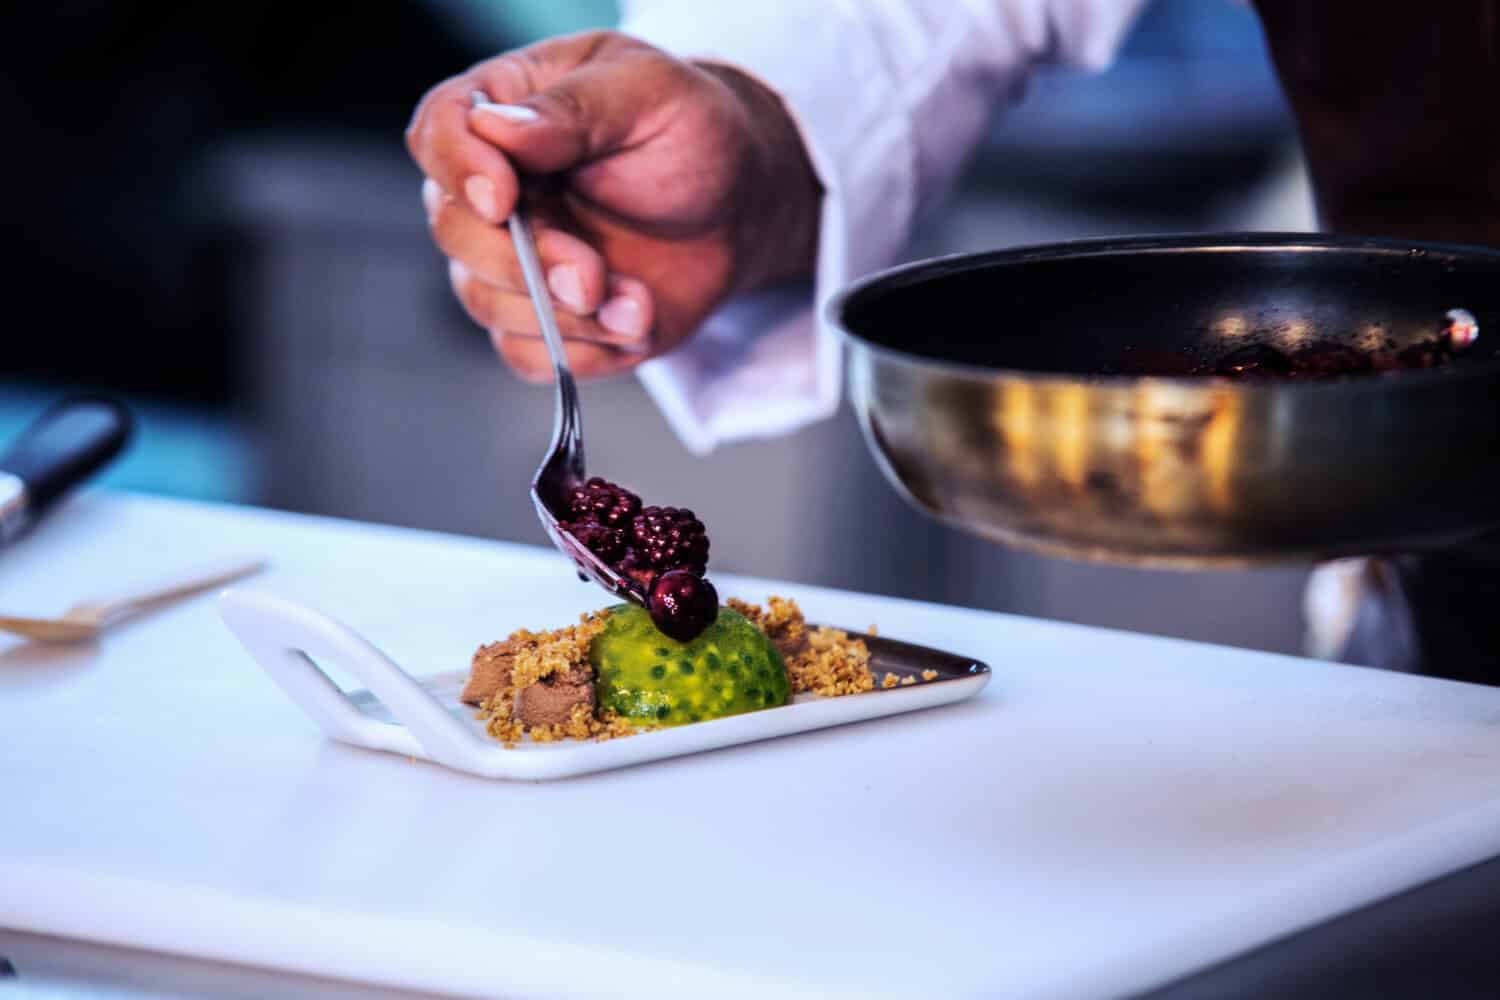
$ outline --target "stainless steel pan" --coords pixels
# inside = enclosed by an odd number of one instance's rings
[[[851,397],[872,451],[890,481],[918,506],[946,521],[997,541],[1072,557],[1151,565],[1204,566],[1316,560],[1344,555],[1406,552],[1456,543],[1500,526],[1500,251],[1304,235],[1260,235],[1083,242],[954,257],[905,266],[862,280],[832,302],[830,313],[849,339]],[[1181,374],[1252,343],[1287,349],[1321,341],[1368,349],[1410,344],[1440,332],[1455,307],[1474,314],[1479,341],[1444,368],[1312,381],[1240,382]]]

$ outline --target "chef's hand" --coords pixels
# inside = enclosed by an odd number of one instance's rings
[[[425,177],[423,199],[436,243],[448,259],[455,292],[472,318],[488,330],[503,359],[524,378],[547,381],[552,372],[505,223],[521,188],[572,365],[579,377],[617,374],[676,347],[726,297],[810,272],[815,249],[819,188],[794,125],[775,94],[730,68],[689,64],[617,32],[592,32],[549,40],[484,62],[432,89],[419,104],[405,138]],[[476,89],[497,104],[519,105],[524,114],[470,104]]]

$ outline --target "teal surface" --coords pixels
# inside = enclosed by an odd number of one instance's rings
[[[615,27],[619,18],[619,6],[614,0],[463,0],[435,0],[435,5],[463,32],[478,42],[498,49],[524,45],[544,38],[590,29]]]
[[[228,502],[252,502],[256,496],[259,464],[244,429],[222,410],[128,396],[118,396],[131,410],[137,421],[135,437],[125,453],[100,475],[93,484],[184,498]],[[10,442],[49,405],[80,390],[60,387],[0,382],[0,452],[9,447]]]

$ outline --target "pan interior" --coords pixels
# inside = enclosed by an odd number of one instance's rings
[[[1450,310],[1465,309],[1479,322],[1480,340],[1453,363],[1467,365],[1500,359],[1500,253],[1318,239],[1281,242],[1250,239],[1222,241],[1128,241],[1026,251],[1008,251],[936,261],[892,272],[853,291],[839,309],[841,325],[859,339],[922,358],[983,368],[1069,375],[1145,374],[1184,375],[1252,344],[1293,351],[1315,344],[1336,344],[1363,350],[1396,350],[1442,332]]]

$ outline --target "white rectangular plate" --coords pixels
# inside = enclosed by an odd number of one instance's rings
[[[303,606],[261,593],[232,589],[220,597],[220,611],[225,623],[267,673],[331,738],[357,746],[425,759],[482,777],[535,781],[569,777],[948,704],[973,696],[989,681],[990,668],[976,660],[882,637],[862,636],[871,648],[873,672],[918,678],[918,683],[834,698],[800,695],[787,705],[605,741],[524,742],[508,749],[488,735],[473,708],[457,700],[467,674],[454,671],[417,680],[348,627]],[[317,666],[317,661],[341,665],[368,687],[346,694]],[[919,680],[925,669],[938,672],[934,681]]]

